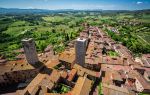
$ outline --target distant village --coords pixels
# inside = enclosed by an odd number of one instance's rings
[[[70,42],[67,47],[62,53],[56,54],[53,50],[53,46],[49,45],[41,54],[37,54],[35,44],[34,38],[28,38],[22,40],[22,44],[23,48],[15,51],[16,52],[22,53],[17,56],[15,61],[8,61],[1,57],[0,58],[0,93],[9,93],[12,95],[138,95],[139,93],[143,93],[150,94],[150,54],[143,54],[141,58],[134,58],[131,52],[123,45],[116,42],[109,37],[101,28],[92,26],[85,25],[85,30],[83,30],[78,38]],[[61,94],[57,92],[60,88],[60,84],[66,86],[70,90]],[[118,33],[118,30],[112,27],[109,27],[113,32]],[[99,89],[100,87],[101,84],[101,89]],[[16,86],[14,85],[19,84]]]

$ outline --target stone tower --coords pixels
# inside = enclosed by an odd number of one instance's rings
[[[27,62],[30,64],[34,64],[33,65],[38,62],[39,62],[37,54],[34,40],[31,38],[27,39],[23,39],[22,42],[25,54]]]
[[[76,63],[80,65],[80,66],[84,66],[85,62],[86,46],[86,39],[84,38],[79,38],[76,40],[75,51],[76,59]]]

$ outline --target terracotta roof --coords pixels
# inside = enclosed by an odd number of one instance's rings
[[[70,49],[68,50],[70,51],[66,50],[60,54],[59,55],[59,60],[64,61],[69,63],[73,63],[75,60],[75,50],[76,49],[72,48]]]
[[[133,71],[128,72],[128,74],[127,74],[129,78],[130,78],[130,77],[135,79],[139,81],[145,90],[146,89],[150,89],[150,84],[145,80],[147,79],[143,79],[145,78],[135,70],[131,70]]]
[[[147,80],[142,77],[144,76],[141,76],[140,74],[136,76],[136,79],[140,82],[144,89],[146,89],[150,90],[150,85],[148,81],[145,81]]]
[[[51,74],[50,73],[50,78],[49,79],[54,83],[55,83],[59,80],[61,75],[60,74],[57,70],[53,70]]]
[[[59,94],[59,93],[45,93],[44,95],[70,95],[66,93],[66,94]],[[71,95],[71,94],[70,94]]]
[[[90,58],[86,58],[85,61],[86,64],[95,64],[99,65],[100,61],[101,63],[101,58],[92,58],[94,59]]]
[[[146,71],[150,71],[150,69],[145,67],[142,67],[138,65],[134,65],[132,66],[133,70],[140,69],[142,69]]]
[[[61,71],[60,74],[61,72],[61,77],[66,79],[68,75],[66,71]]]
[[[24,70],[35,69],[32,65],[28,64],[23,60],[19,60],[17,61],[9,61],[4,65],[0,66],[0,75],[5,74],[3,73],[7,72],[19,71]]]
[[[107,71],[106,70],[105,75],[106,76],[102,77],[102,83],[112,84],[112,81],[110,77],[111,77],[112,73],[111,71]]]
[[[38,74],[31,82],[23,91],[24,92],[28,91],[31,95],[34,91],[35,94],[38,90],[39,89],[38,86],[43,79],[48,75],[45,74]]]
[[[85,59],[86,57],[85,62],[87,64],[96,64],[100,63],[102,59],[101,58],[102,54],[102,50],[98,48],[98,45],[94,42],[90,42],[88,46],[88,50],[87,48]]]
[[[20,92],[22,93],[26,93],[27,91],[31,94],[33,94],[37,93],[38,89],[39,91],[39,86],[44,86],[50,89],[52,89],[54,85],[54,83],[55,83],[60,79],[60,75],[59,72],[58,72],[55,70],[53,70],[51,74],[50,75],[50,76],[46,74],[41,74],[39,73],[31,82],[25,89]]]
[[[91,90],[92,85],[92,81],[85,77],[79,77],[75,86],[73,89],[72,93],[71,91],[72,95],[89,95],[89,94]]]
[[[112,69],[116,70],[117,71],[121,70],[126,71],[130,71],[132,69],[128,66],[116,65],[114,65]]]
[[[92,76],[97,77],[99,78],[101,75],[101,71],[97,72],[84,68],[77,64],[75,64],[73,68],[76,69],[78,74],[82,76],[86,73],[87,74]]]
[[[127,78],[125,73],[124,70],[119,70],[118,72],[120,75],[122,79],[126,79]]]
[[[143,54],[142,57],[142,61],[144,65],[144,66],[149,67],[150,67],[150,54]]]
[[[123,65],[123,59],[119,57],[113,57],[115,58],[108,56],[103,56],[102,59],[102,63],[111,64],[116,64],[117,65],[118,64]]]
[[[145,72],[150,78],[150,71],[145,71]]]
[[[51,59],[53,60],[49,60],[46,64],[46,67],[51,68],[52,68],[58,65],[59,64],[60,64],[59,60],[57,59]]]
[[[112,71],[112,76],[113,80],[122,81],[123,81],[119,73],[115,71]]]
[[[134,79],[135,79],[136,76],[137,75],[132,72],[128,72],[127,77],[127,78]]]
[[[104,84],[103,82],[102,87],[103,85],[103,91],[104,95],[130,95],[130,94],[127,88],[115,86],[116,85],[112,85]]]
[[[48,79],[49,77],[50,76],[46,76],[39,84],[41,86],[43,86],[49,89],[50,90],[54,87],[54,83],[50,81],[52,80]]]
[[[68,77],[67,81],[68,79],[68,81],[72,81],[74,78],[77,72],[77,70],[76,69],[72,69],[69,74]]]

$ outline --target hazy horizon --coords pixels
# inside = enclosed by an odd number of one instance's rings
[[[0,7],[3,8],[11,8],[28,9],[45,9],[52,10],[63,9],[67,9],[84,10],[91,10],[95,9],[110,10],[135,10],[150,9],[150,0],[119,0],[85,0],[87,1],[81,0],[70,0],[72,1],[64,0],[33,0],[0,0]]]

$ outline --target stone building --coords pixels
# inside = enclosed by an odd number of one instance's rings
[[[23,39],[22,42],[25,53],[26,59],[28,63],[33,64],[33,65],[39,61],[37,54],[34,40],[31,38],[27,39]]]
[[[76,63],[80,65],[80,66],[84,66],[85,62],[85,58],[86,48],[86,39],[84,38],[78,38],[76,41],[75,50],[75,54],[76,58],[75,56],[76,62]]]

